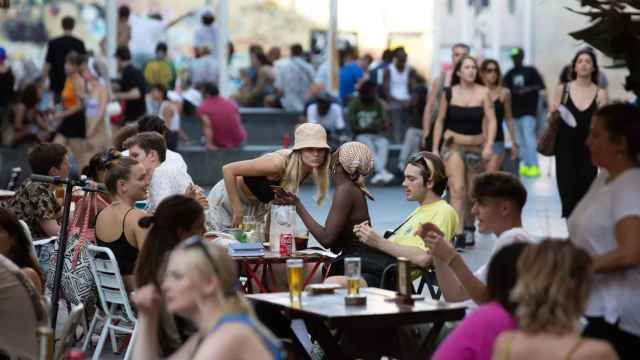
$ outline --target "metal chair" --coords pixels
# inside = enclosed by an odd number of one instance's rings
[[[110,336],[113,353],[117,351],[115,331],[132,335],[125,353],[124,360],[129,360],[136,335],[137,319],[132,309],[126,289],[117,262],[113,253],[109,248],[88,245],[87,252],[92,273],[96,283],[100,305],[92,320],[82,348],[85,352],[90,342],[98,320],[105,321],[100,336],[92,357],[93,360],[99,359],[108,334]],[[100,255],[106,258],[99,258],[95,255]]]
[[[421,270],[421,276],[417,291],[414,287],[413,290],[414,294],[422,295],[425,287],[426,286],[432,299],[439,300],[442,294],[441,290],[439,287],[435,271],[432,267],[424,268],[412,267],[410,271]],[[395,280],[397,264],[390,264],[383,271],[379,287],[385,289],[395,289]]]

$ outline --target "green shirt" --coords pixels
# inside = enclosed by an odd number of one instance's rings
[[[377,100],[371,105],[365,106],[358,98],[354,98],[349,105],[347,113],[347,118],[350,126],[355,135],[364,134],[381,134],[384,130],[384,109],[382,103]]]

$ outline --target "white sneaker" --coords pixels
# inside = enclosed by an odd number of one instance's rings
[[[381,171],[382,181],[385,184],[387,184],[394,180],[394,175],[386,170],[385,169],[382,173]]]
[[[371,184],[377,184],[383,181],[384,177],[384,173],[383,172],[379,172],[374,175],[371,180]]]

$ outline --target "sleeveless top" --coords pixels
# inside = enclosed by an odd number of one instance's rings
[[[181,122],[180,115],[176,108],[168,101],[163,101],[160,105],[158,110],[158,114],[157,115],[162,118],[162,115],[166,107],[170,107],[173,108],[173,116],[170,122],[170,126],[167,128],[171,131],[175,131],[174,132],[179,130],[181,126]]]
[[[504,138],[503,125],[505,113],[504,110],[504,104],[499,97],[494,101],[494,105],[496,120],[496,126],[497,124],[495,142],[504,142]]]
[[[445,94],[448,104],[446,114],[445,125],[444,129],[465,135],[478,135],[482,134],[482,127],[484,115],[484,110],[483,106],[465,107],[466,106],[451,105],[452,93],[452,89],[447,87]]]
[[[239,323],[247,326],[260,338],[267,349],[272,355],[272,359],[277,360],[281,360],[284,358],[281,350],[281,346],[275,338],[260,327],[246,314],[229,314],[223,315],[217,323],[210,330],[207,335],[209,335],[217,331],[221,327],[226,324],[233,323]],[[199,347],[200,343],[196,347],[196,352]]]
[[[85,112],[84,109],[64,118],[58,127],[57,132],[68,138],[85,138],[86,134]],[[68,109],[80,103],[80,101],[74,92],[72,78],[67,78],[64,83],[64,87],[61,94],[62,102],[64,109]]]
[[[499,357],[502,360],[509,360],[511,355],[512,343],[515,336],[516,335],[512,335],[507,338],[507,342],[504,351],[503,355]],[[572,347],[567,353],[564,359],[569,360],[571,360],[573,356],[579,348],[584,342],[584,338],[579,338],[576,342]]]
[[[96,244],[99,246],[108,248],[113,252],[118,264],[122,276],[128,275],[132,275],[134,271],[135,265],[139,252],[139,251],[136,247],[132,246],[126,237],[125,232],[125,222],[127,215],[135,208],[131,208],[126,212],[122,222],[122,233],[117,240],[110,242],[106,242],[99,239],[96,232]],[[100,212],[96,217],[99,216]]]
[[[275,180],[271,180],[264,176],[244,176],[243,178],[245,184],[249,190],[260,202],[264,203],[268,203],[276,198],[272,188],[269,186],[279,186],[280,182]]]
[[[95,118],[97,117],[99,112],[100,100],[99,96],[88,96],[85,100],[85,113],[88,119],[96,120]]]
[[[574,129],[569,126],[563,121],[560,121],[557,138],[562,141],[557,141],[556,146],[563,148],[574,148],[577,146],[586,147],[585,142],[590,132],[592,116],[598,108],[597,102],[598,90],[596,93],[589,107],[583,110],[578,109],[572,99],[568,88],[569,93],[566,99],[565,107],[571,112],[575,118],[577,125]]]
[[[409,85],[409,68],[406,64],[403,71],[401,72],[396,68],[395,64],[389,65],[390,81],[390,93],[393,98],[399,100],[409,100],[410,96],[408,87]]]

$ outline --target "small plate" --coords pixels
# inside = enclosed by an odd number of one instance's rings
[[[306,290],[310,292],[312,294],[331,294],[333,293],[338,289],[343,287],[337,284],[312,284],[307,286]]]

